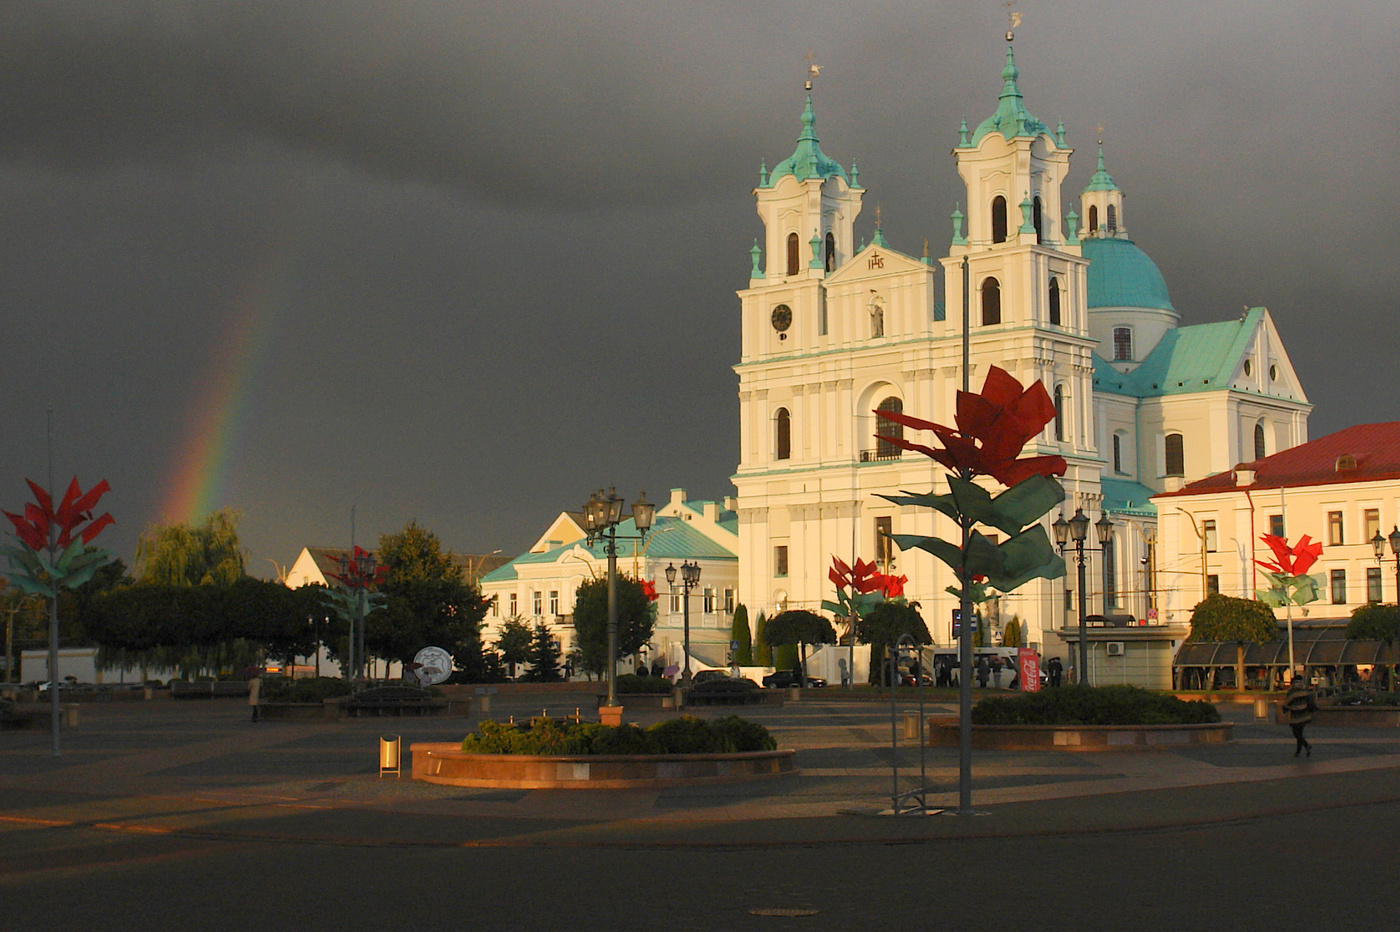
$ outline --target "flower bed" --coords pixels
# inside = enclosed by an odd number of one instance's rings
[[[542,788],[628,788],[739,781],[793,772],[791,751],[780,751],[765,728],[732,716],[712,723],[684,715],[644,729],[634,725],[606,726],[600,724],[538,717],[525,726],[486,721],[460,744],[419,743],[411,746],[414,779],[443,784],[480,787]]]

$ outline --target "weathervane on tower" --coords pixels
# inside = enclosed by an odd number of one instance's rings
[[[1019,26],[1022,20],[1022,14],[1011,9],[1014,0],[1005,0],[1003,5],[1007,8],[1008,28],[1005,34],[1005,38],[1008,43],[1014,41],[1014,29]]]
[[[805,89],[810,92],[813,86],[813,79],[819,76],[820,71],[823,66],[816,64],[814,60],[816,56],[813,50],[809,48],[805,56],[807,63],[807,77],[804,83]]]

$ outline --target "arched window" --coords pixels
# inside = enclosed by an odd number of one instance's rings
[[[1164,474],[1168,476],[1184,476],[1184,444],[1183,437],[1180,433],[1166,434],[1164,446],[1164,455],[1165,465]]]
[[[1117,227],[1116,205],[1110,204],[1106,206],[1106,225],[1109,233],[1115,232]]]
[[[791,417],[787,408],[778,408],[775,418],[776,436],[776,460],[789,460],[791,453]]]
[[[1065,419],[1064,402],[1065,398],[1063,385],[1057,385],[1054,390],[1053,399],[1055,415],[1054,424],[1055,440],[1062,443],[1065,439]]]
[[[1000,289],[999,283],[995,278],[989,277],[981,285],[982,325],[995,325],[1001,323]]]
[[[1112,437],[1112,450],[1113,470],[1115,474],[1121,474],[1124,472],[1122,458],[1122,434],[1115,432]]]
[[[1257,423],[1254,427],[1253,435],[1254,455],[1254,459],[1263,459],[1266,455],[1265,429],[1262,423]]]
[[[1060,286],[1056,277],[1051,277],[1049,284],[1048,301],[1048,315],[1050,325],[1061,325],[1061,307]]]
[[[825,270],[828,274],[833,271],[836,263],[836,244],[833,232],[827,232],[825,239]]]
[[[787,275],[793,276],[798,274],[800,262],[800,248],[799,239],[796,233],[790,233],[787,239]]]
[[[1008,224],[1006,199],[999,195],[993,199],[991,209],[992,243],[1001,243],[1006,241]]]
[[[898,458],[900,454],[900,448],[885,438],[889,437],[903,439],[903,425],[877,418],[876,427],[878,434],[876,444],[876,458],[880,460]],[[902,414],[903,407],[901,399],[896,397],[886,397],[877,407],[878,411],[887,413]]]
[[[1113,361],[1131,361],[1133,357],[1132,352],[1132,332],[1130,327],[1114,327],[1113,332]]]
[[[1098,228],[1098,211],[1096,205],[1091,205],[1089,209],[1088,218],[1088,229],[1090,233],[1096,232]]]
[[[1032,220],[1036,235],[1036,240],[1037,244],[1043,243],[1042,214],[1042,201],[1038,194],[1033,200],[1033,209]]]

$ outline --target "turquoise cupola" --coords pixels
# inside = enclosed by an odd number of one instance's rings
[[[1017,81],[1019,72],[1015,64],[1013,48],[1008,44],[1005,63],[1002,71],[1003,85],[996,111],[978,126],[970,141],[959,145],[976,146],[983,137],[992,132],[998,132],[1007,140],[1019,137],[1035,137],[1049,132],[1048,127],[1025,108]]]
[[[802,128],[796,148],[791,156],[777,164],[767,178],[767,187],[774,184],[783,176],[790,175],[801,181],[813,178],[825,179],[836,176],[849,183],[848,177],[842,166],[822,152],[815,130],[815,118],[811,95],[807,94],[805,107],[801,118]]]

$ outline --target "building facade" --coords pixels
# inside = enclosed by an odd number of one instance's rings
[[[970,387],[976,392],[993,364],[1024,383],[1040,380],[1055,402],[1056,417],[1024,452],[1065,456],[1066,515],[1108,513],[1116,528],[1108,553],[1093,553],[1091,610],[1148,617],[1156,604],[1148,577],[1157,535],[1153,492],[1232,466],[1244,451],[1275,452],[1306,440],[1308,404],[1266,309],[1254,309],[1236,321],[1183,328],[1157,266],[1127,236],[1122,192],[1104,168],[1103,153],[1076,210],[1061,199],[1072,156],[1063,124],[1052,130],[1026,110],[1012,50],[1008,45],[996,110],[972,131],[964,121],[951,154],[966,191],[967,213],[954,209],[950,249],[937,262],[892,248],[877,221],[870,241],[857,242],[855,227],[865,194],[854,162],[849,172],[819,146],[812,95],[808,93],[796,149],[770,171],[763,163],[754,195],[764,234],[753,244],[751,273],[740,299],[740,461],[733,480],[738,490],[739,596],[752,613],[821,606],[832,556],[873,558],[906,576],[937,644],[950,643],[953,580],[947,568],[925,552],[900,553],[887,534],[956,535],[952,522],[926,509],[895,506],[877,497],[882,492],[945,490],[942,468],[876,437],[876,409],[898,411],[951,426],[962,373],[963,311],[967,307]],[[1071,620],[1073,572],[1066,581],[1035,581],[987,607],[994,626],[1016,615],[1048,653],[1061,653],[1054,630]]]

